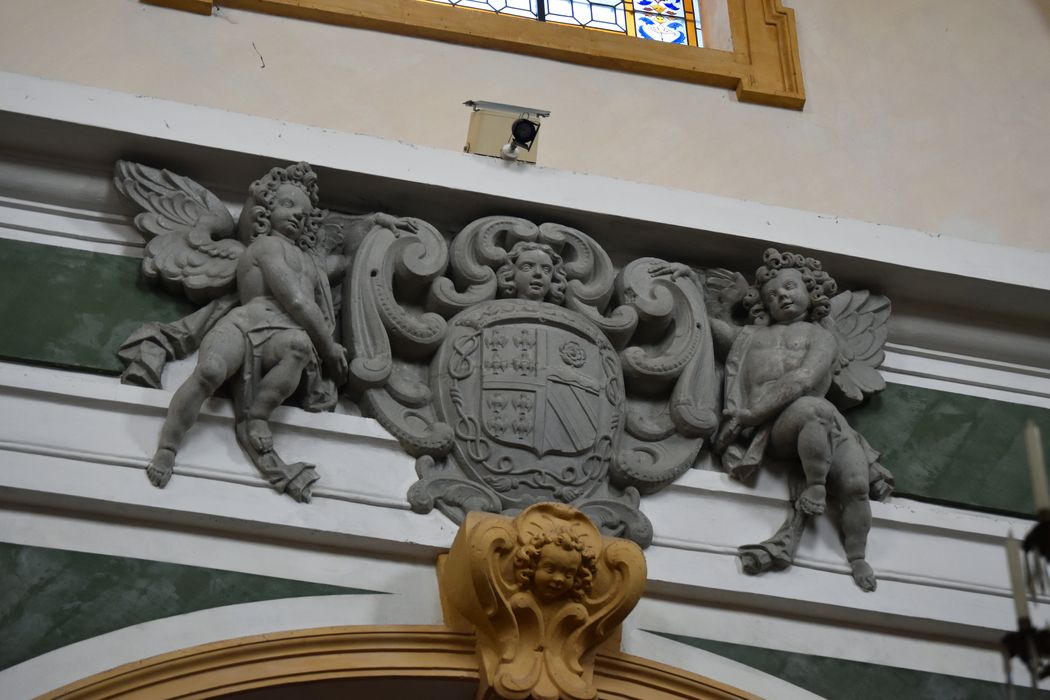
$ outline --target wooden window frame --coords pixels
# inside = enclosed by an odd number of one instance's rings
[[[295,18],[432,39],[720,87],[736,89],[739,101],[802,110],[805,98],[793,10],[782,6],[781,0],[726,0],[732,51],[676,45],[633,39],[603,31],[582,31],[576,27],[459,8],[417,0],[222,0],[221,6]],[[142,0],[147,3],[207,14],[212,12],[213,0]]]

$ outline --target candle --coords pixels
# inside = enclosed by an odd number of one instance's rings
[[[1050,511],[1050,489],[1048,485],[1039,428],[1029,419],[1024,430],[1026,447],[1034,500],[1037,513],[1041,511]]]
[[[1025,595],[1025,590],[1021,564],[1021,556],[1019,542],[1013,537],[1012,532],[1008,535],[1006,542],[1006,548],[1009,567],[1013,601],[1017,620],[1030,620],[1027,599]]]

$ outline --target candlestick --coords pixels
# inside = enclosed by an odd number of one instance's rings
[[[1013,537],[1012,532],[1008,535],[1006,542],[1006,549],[1010,575],[1012,594],[1017,620],[1030,620],[1027,597],[1026,599],[1021,563],[1021,558],[1019,542]]]
[[[1024,434],[1034,501],[1037,513],[1045,515],[1039,511],[1050,511],[1050,488],[1048,484],[1039,428],[1029,419],[1026,424]]]

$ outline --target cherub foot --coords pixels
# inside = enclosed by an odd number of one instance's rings
[[[806,487],[797,498],[795,506],[797,510],[808,515],[819,515],[824,513],[826,509],[826,490],[824,485],[820,484],[813,484]]]
[[[850,562],[852,572],[852,576],[856,584],[863,590],[867,592],[872,592],[876,589],[877,581],[875,574],[871,566],[863,559],[857,559]]]
[[[158,488],[164,488],[172,476],[175,453],[173,450],[166,448],[159,448],[150,462],[147,468],[147,475],[151,483]]]
[[[296,462],[288,467],[290,472],[295,472],[296,476],[289,480],[283,491],[290,496],[296,501],[302,503],[310,503],[312,496],[312,486],[319,479],[319,475],[315,472],[315,465],[303,462]]]
[[[273,451],[273,436],[268,424],[264,419],[248,419],[246,426],[247,437],[252,448],[259,453],[265,453]]]
[[[745,574],[752,575],[756,575],[764,572],[770,569],[773,563],[772,559],[768,552],[762,548],[757,546],[743,546],[738,549],[738,554]]]

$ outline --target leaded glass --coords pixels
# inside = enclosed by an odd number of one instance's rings
[[[623,0],[601,0],[597,1],[575,0],[545,0],[546,10],[545,21],[564,24],[571,24],[594,29],[601,29],[618,33],[626,33],[627,24]]]
[[[539,9],[541,0],[430,0],[432,1],[462,7],[488,11],[497,13],[536,19],[540,18]]]
[[[703,46],[700,22],[699,0],[426,0],[431,2],[534,19],[541,21],[606,31],[659,42],[698,46]]]
[[[652,13],[637,12],[635,15],[636,29],[638,37],[667,43],[688,44],[688,31],[686,21],[682,18]]]
[[[643,12],[664,15],[671,15],[681,17],[685,16],[684,6],[682,0],[634,0],[634,8],[636,12]]]

